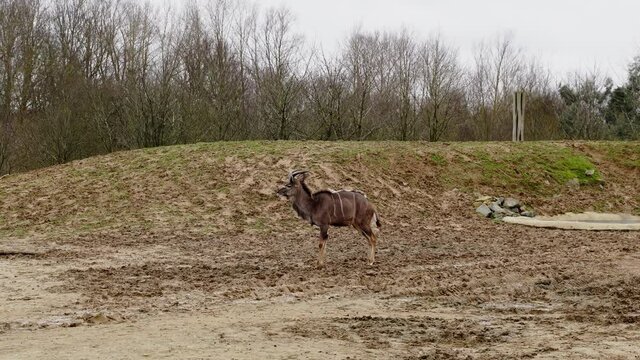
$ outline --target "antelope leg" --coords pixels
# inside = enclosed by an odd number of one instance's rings
[[[375,257],[377,242],[377,238],[375,234],[376,233],[371,232],[370,237],[370,247],[371,245],[370,254],[370,265],[373,265],[375,261]]]
[[[368,258],[369,262],[368,263],[369,265],[373,265],[375,261],[375,257],[376,239],[375,235],[371,229],[370,228],[368,229],[366,228],[361,230],[361,232],[369,242],[369,251]]]
[[[319,242],[318,267],[323,267],[325,263],[326,257],[326,245],[328,237],[328,228],[321,228],[321,232]]]

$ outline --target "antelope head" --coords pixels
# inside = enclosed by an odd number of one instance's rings
[[[277,195],[284,197],[288,199],[292,199],[301,188],[302,187],[302,183],[306,177],[306,174],[309,172],[306,170],[295,170],[290,172],[288,178],[288,183],[277,191]]]

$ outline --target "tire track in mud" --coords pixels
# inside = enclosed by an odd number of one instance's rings
[[[329,242],[329,266],[325,269],[315,269],[314,234],[312,230],[301,232],[301,236],[281,235],[271,239],[238,235],[224,239],[191,234],[158,233],[153,236],[153,242],[161,241],[172,246],[164,248],[172,255],[154,256],[142,263],[127,263],[117,266],[97,266],[68,270],[59,276],[68,283],[55,291],[73,291],[85,294],[89,306],[126,307],[132,304],[153,309],[167,308],[167,298],[190,292],[203,293],[204,300],[190,305],[187,300],[185,308],[196,308],[203,301],[215,302],[246,299],[252,300],[288,296],[304,299],[323,294],[359,295],[373,293],[391,297],[419,297],[413,306],[423,309],[433,303],[457,307],[469,307],[491,312],[552,312],[564,314],[568,320],[608,324],[615,323],[636,323],[640,294],[635,286],[639,275],[616,270],[615,260],[638,249],[630,234],[573,232],[523,229],[497,224],[478,223],[461,231],[450,232],[444,227],[429,234],[420,234],[403,229],[385,229],[385,243],[380,247],[379,262],[372,268],[367,267],[364,260],[365,246],[357,241],[357,235],[347,230],[334,232]],[[129,252],[149,243],[146,238],[132,237]],[[68,253],[60,255],[68,260]]]

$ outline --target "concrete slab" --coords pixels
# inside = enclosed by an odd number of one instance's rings
[[[587,212],[582,214],[568,213],[551,217],[541,216],[537,216],[533,218],[521,217],[507,217],[503,218],[504,222],[529,226],[576,230],[610,230],[633,231],[640,231],[640,217],[627,214],[617,214],[603,213]]]

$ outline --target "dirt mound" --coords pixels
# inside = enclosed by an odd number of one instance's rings
[[[563,143],[487,144],[371,143],[240,142],[192,145],[139,150],[97,157],[23,174],[11,175],[0,179],[1,209],[0,228],[7,235],[25,233],[79,233],[127,226],[148,229],[187,225],[202,226],[207,234],[283,229],[290,228],[290,223],[283,225],[281,220],[289,218],[285,205],[276,201],[275,190],[291,168],[308,168],[312,173],[309,183],[314,188],[357,188],[368,194],[378,205],[383,213],[393,214],[391,221],[420,214],[434,213],[442,209],[449,212],[446,216],[458,214],[465,216],[472,214],[467,203],[460,209],[441,196],[454,189],[460,190],[465,196],[474,193],[498,193],[516,196],[543,214],[593,210],[638,213],[640,208],[637,176],[640,147],[639,143]],[[574,177],[581,185],[577,190],[564,184]],[[583,169],[597,169],[594,176],[585,178]],[[625,154],[626,159],[619,159],[617,154]]]

